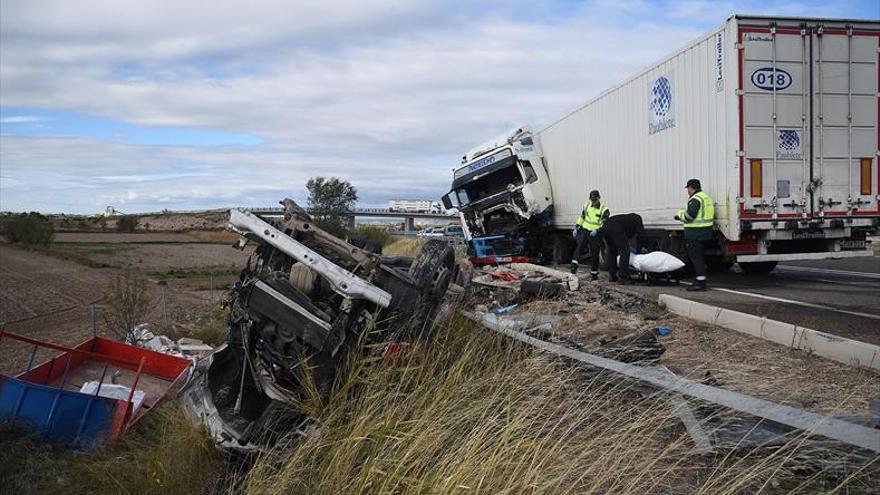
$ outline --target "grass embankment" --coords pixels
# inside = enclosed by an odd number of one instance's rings
[[[699,493],[712,494],[833,490],[846,485],[848,493],[868,493],[877,475],[877,463],[854,475],[826,471],[833,462],[818,469],[799,446],[802,437],[785,446],[709,456],[694,451],[691,440],[664,396],[656,394],[645,396],[634,391],[631,383],[610,374],[589,374],[516,343],[477,329],[472,323],[456,318],[435,331],[436,339],[428,349],[415,350],[392,366],[374,358],[356,362],[329,400],[309,399],[302,407],[317,419],[317,432],[304,440],[294,436],[258,460],[242,487],[247,494],[318,493],[664,493]]]
[[[152,413],[111,450],[91,456],[73,454],[0,431],[0,477],[12,493],[242,493],[251,494],[464,493],[660,493],[664,494],[805,493],[871,493],[880,478],[878,456],[860,470],[840,462],[843,457],[796,437],[786,446],[707,454],[695,453],[691,441],[664,395],[638,393],[627,380],[605,373],[591,373],[486,331],[460,318],[450,318],[434,330],[435,340],[426,348],[415,347],[391,363],[379,358],[381,345],[353,354],[330,396],[322,399],[311,393],[298,407],[315,419],[316,429],[304,439],[292,434],[257,459],[249,472],[238,474],[170,404]]]

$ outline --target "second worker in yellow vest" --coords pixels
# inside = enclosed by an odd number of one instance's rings
[[[698,179],[690,179],[686,186],[689,196],[685,208],[679,211],[675,219],[683,222],[685,243],[688,256],[692,264],[696,277],[692,286],[686,290],[691,291],[705,291],[707,287],[706,268],[704,252],[706,243],[712,239],[714,234],[714,221],[715,217],[713,200],[709,195],[702,191],[701,184]]]
[[[601,243],[600,231],[605,221],[610,215],[610,211],[607,206],[602,203],[600,194],[598,190],[592,190],[589,194],[589,200],[584,206],[581,214],[576,223],[574,234],[576,241],[576,246],[571,263],[571,273],[576,274],[584,246],[589,242],[591,257],[591,280],[598,280],[599,254]]]

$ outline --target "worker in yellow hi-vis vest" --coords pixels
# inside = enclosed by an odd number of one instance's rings
[[[703,291],[707,290],[706,267],[704,253],[706,243],[712,239],[714,234],[714,223],[715,217],[713,200],[709,195],[702,191],[701,184],[698,179],[689,179],[686,185],[689,196],[685,208],[679,211],[675,219],[684,223],[684,237],[688,256],[692,264],[696,277],[692,286],[686,290],[691,291]]]
[[[576,274],[579,265],[579,261],[584,246],[588,239],[591,252],[591,280],[598,280],[599,254],[601,243],[600,231],[604,222],[610,215],[610,211],[607,206],[602,203],[600,194],[598,190],[592,190],[589,194],[589,202],[584,205],[581,216],[577,219],[574,235],[576,242],[576,246],[571,263],[570,272]]]

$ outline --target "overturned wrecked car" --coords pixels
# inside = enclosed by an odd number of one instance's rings
[[[429,240],[415,257],[382,257],[380,247],[368,242],[344,241],[319,228],[302,208],[290,199],[283,200],[283,218],[265,219],[243,210],[231,210],[229,228],[242,236],[236,246],[241,250],[250,242],[258,243],[226,303],[229,309],[227,343],[197,365],[192,378],[182,393],[184,410],[193,420],[201,421],[222,448],[245,451],[258,447],[264,438],[265,427],[280,403],[295,403],[301,396],[304,386],[312,386],[321,394],[329,391],[346,352],[363,337],[381,341],[422,340],[429,336],[435,313],[447,290],[455,268],[453,249],[443,240]]]

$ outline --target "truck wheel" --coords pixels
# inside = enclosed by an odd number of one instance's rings
[[[706,256],[705,260],[706,264],[708,270],[714,272],[724,272],[729,270],[733,266],[735,262],[729,258],[722,256]]]
[[[413,327],[412,336],[420,340],[426,340],[430,335],[432,320],[435,309],[443,299],[453,274],[455,263],[453,248],[444,241],[433,239],[425,243],[414,259],[410,267],[409,274],[421,291]]]
[[[608,271],[609,267],[609,252],[607,244],[604,239],[599,242],[599,268],[604,271]]]
[[[765,262],[739,262],[738,264],[745,274],[767,274],[774,270],[778,263],[777,261],[767,261]]]
[[[566,235],[558,233],[551,233],[546,244],[546,253],[545,257],[554,264],[566,264],[570,262],[575,248],[575,243]]]

